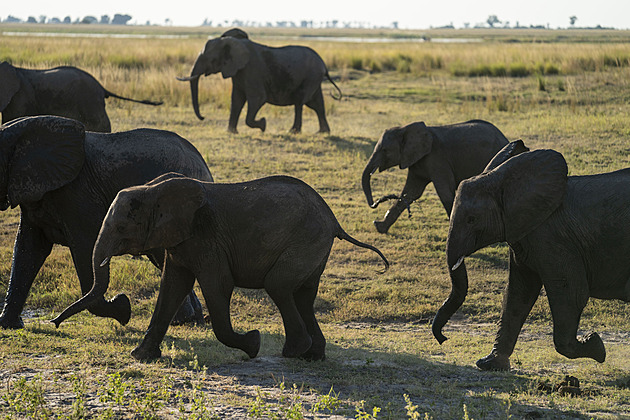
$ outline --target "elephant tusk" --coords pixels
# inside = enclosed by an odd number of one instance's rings
[[[100,267],[102,267],[106,265],[110,262],[111,258],[112,257],[107,257],[101,262]]]
[[[456,269],[460,267],[460,266],[464,261],[465,256],[461,256],[453,266],[451,269],[451,271],[455,271]]]
[[[370,177],[371,176],[375,173],[377,172],[378,168],[379,167],[375,167],[370,173]]]
[[[199,78],[201,76],[199,75],[195,76],[183,77],[176,77],[177,80],[182,81],[191,81]]]

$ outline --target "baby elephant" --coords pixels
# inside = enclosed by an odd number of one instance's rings
[[[243,350],[252,358],[258,354],[261,334],[256,330],[243,334],[236,333],[231,325],[229,304],[234,287],[264,288],[281,311],[286,335],[282,356],[319,360],[325,359],[325,339],[315,318],[313,305],[322,275],[335,237],[378,253],[388,269],[389,262],[376,247],[357,241],[345,232],[322,197],[304,182],[288,176],[274,176],[241,183],[206,183],[171,173],[159,177],[147,184],[120,191],[105,217],[93,253],[93,266],[106,265],[112,256],[126,254],[139,254],[146,250],[163,247],[167,249],[162,279],[155,311],[143,341],[131,354],[138,359],[152,359],[161,357],[160,344],[177,309],[197,279],[204,295],[216,337],[225,345]],[[109,284],[96,282],[91,291],[60,314],[61,320],[88,307],[91,300],[100,298],[106,291]]]

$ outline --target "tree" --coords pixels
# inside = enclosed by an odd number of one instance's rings
[[[501,22],[496,15],[490,15],[487,19],[487,23],[492,29],[496,23],[497,24]]]
[[[112,24],[123,25],[127,24],[128,21],[132,19],[133,18],[129,15],[127,15],[115,14],[115,15],[112,21]]]
[[[100,21],[101,24],[109,24],[110,22],[110,17],[107,15],[102,15]]]
[[[574,26],[576,21],[577,21],[577,17],[576,16],[572,16],[570,17],[569,18],[571,27],[573,27]]]

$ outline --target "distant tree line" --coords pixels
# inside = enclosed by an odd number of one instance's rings
[[[29,23],[52,24],[95,24],[97,23],[102,24],[125,25],[132,19],[132,16],[125,14],[115,14],[113,18],[108,15],[103,15],[99,19],[93,16],[86,16],[82,18],[78,18],[73,21],[70,16],[66,16],[65,18],[61,19],[57,17],[48,18],[47,16],[41,15],[37,18],[29,16],[26,21],[10,15],[4,20],[0,19],[0,22],[9,23]]]

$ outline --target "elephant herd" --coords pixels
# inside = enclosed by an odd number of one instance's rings
[[[282,356],[324,360],[326,342],[315,317],[313,304],[335,237],[375,252],[388,269],[390,263],[377,247],[358,241],[345,232],[322,197],[306,183],[290,176],[272,176],[241,183],[215,183],[203,158],[190,142],[169,131],[146,129],[112,133],[103,100],[109,96],[125,99],[104,89],[92,76],[71,66],[48,70],[27,70],[0,63],[0,108],[3,124],[0,133],[0,209],[19,206],[21,211],[7,293],[0,319],[1,328],[23,328],[21,314],[32,282],[56,243],[69,247],[84,295],[53,320],[57,328],[67,318],[83,310],[127,324],[131,314],[130,301],[124,293],[105,301],[111,257],[124,254],[145,255],[163,272],[156,307],[142,343],[131,354],[141,360],[161,357],[160,345],[170,323],[201,319],[201,305],[192,291],[195,280],[200,284],[216,339],[255,358],[261,343],[257,329],[241,335],[232,329],[229,307],[234,287],[264,288],[281,312],[286,337]],[[630,169],[590,176],[569,176],[564,156],[553,150],[529,150],[521,140],[510,142],[492,123],[474,120],[445,126],[426,126],[422,121],[384,131],[362,173],[362,187],[368,204],[373,208],[388,200],[395,200],[382,221],[374,221],[377,232],[386,233],[405,209],[422,195],[427,185],[432,182],[450,220],[446,252],[452,290],[433,320],[432,332],[440,344],[446,340],[442,328],[465,301],[468,285],[465,257],[491,244],[506,241],[509,247],[509,275],[495,342],[490,354],[476,362],[482,370],[506,370],[523,324],[544,286],[552,313],[555,350],[569,358],[587,357],[603,363],[606,353],[602,339],[594,332],[578,338],[579,319],[589,297],[630,301],[630,211]],[[266,121],[255,117],[264,103],[296,107],[292,133],[301,131],[303,104],[316,111],[321,132],[329,132],[320,83],[326,78],[336,87],[319,55],[307,47],[271,48],[254,42],[239,28],[208,41],[185,81],[190,82],[193,108],[199,119],[198,78],[219,72],[233,84],[228,131],[235,132],[241,109],[248,102],[246,125],[265,131]],[[373,174],[396,166],[409,172],[402,192],[374,200],[370,183]]]

